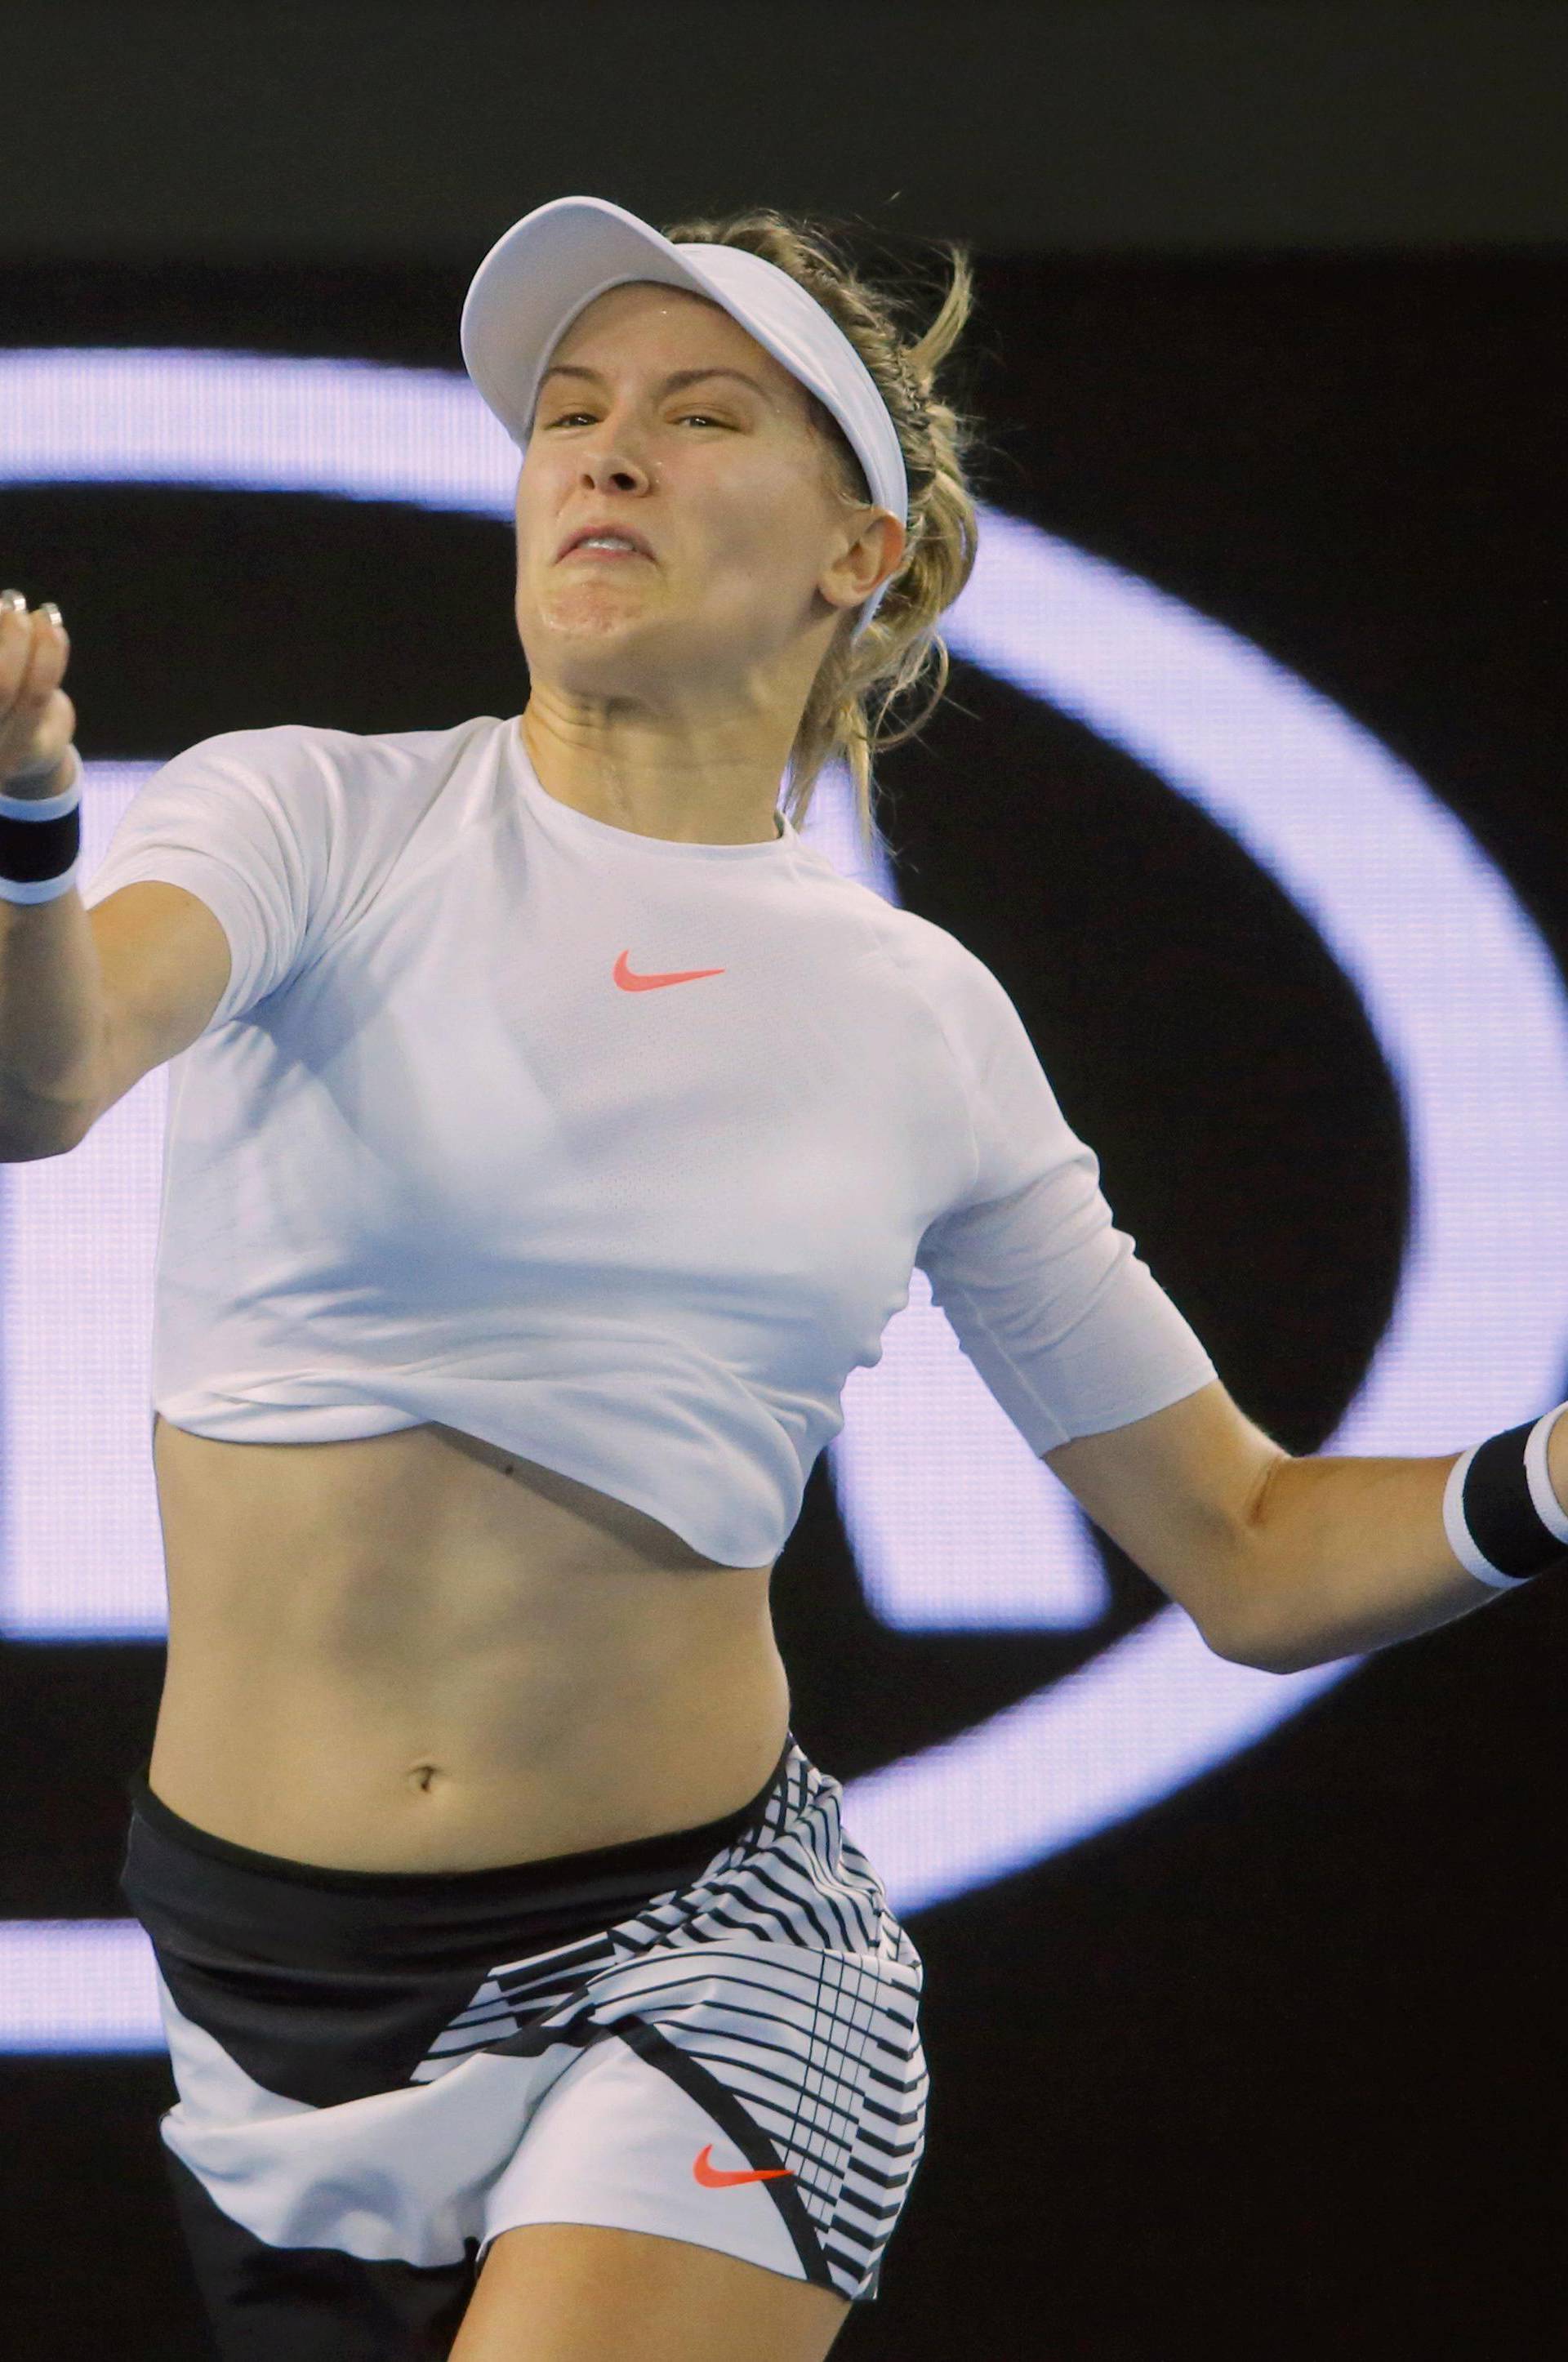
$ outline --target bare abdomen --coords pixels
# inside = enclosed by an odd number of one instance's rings
[[[789,1722],[789,1686],[771,1631],[767,1569],[718,1568],[651,1518],[557,1473],[436,1425],[326,1445],[234,1444],[194,1436],[159,1421],[153,1441],[171,1594],[169,1664],[149,1773],[153,1792],[183,1817],[229,1841],[297,1860],[367,1870],[460,1870],[535,1860],[694,1827],[731,1811],[760,1789],[781,1751]]]

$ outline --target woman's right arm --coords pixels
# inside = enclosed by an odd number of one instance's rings
[[[198,897],[171,883],[149,881],[124,887],[88,912],[75,887],[41,903],[16,903],[0,896],[0,1163],[30,1161],[68,1152],[138,1078],[198,1038],[228,981],[230,953],[224,928]],[[67,634],[46,607],[30,613],[17,594],[0,603],[0,792],[27,799],[58,794],[68,782],[75,710],[61,685],[70,651]]]

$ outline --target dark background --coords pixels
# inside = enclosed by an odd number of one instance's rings
[[[1040,10],[1031,51],[1018,9],[965,10],[1011,46],[968,51],[977,80],[967,119],[918,142],[886,52],[873,116],[905,151],[827,159],[801,135],[802,84],[839,94],[865,22],[843,10],[840,50],[784,72],[786,136],[747,162],[667,171],[607,136],[556,139],[560,160],[407,146],[400,171],[351,104],[345,146],[370,175],[348,193],[315,138],[271,233],[251,164],[304,155],[284,39],[356,12],[215,8],[229,44],[172,41],[189,9],[144,7],[143,73],[111,100],[105,11],[60,6],[64,69],[41,110],[83,107],[52,211],[31,168],[0,256],[0,342],[223,346],[460,367],[456,326],[471,269],[511,218],[580,187],[659,219],[757,200],[856,215],[869,261],[930,287],[922,238],[964,236],[978,246],[979,296],[959,387],[988,424],[982,495],[1128,567],[1245,634],[1364,722],[1466,818],[1568,966],[1568,700],[1563,692],[1563,359],[1568,171],[1526,107],[1500,138],[1509,86],[1539,92],[1554,9],[1430,10],[1425,48],[1397,9],[1279,8]],[[1562,2342],[1561,1671],[1568,1586],[1553,1578],[1379,1656],[1256,1746],[1128,1825],[909,1924],[927,1963],[930,2143],[874,2306],[859,2310],[835,2349],[849,2358],[1161,2362],[1175,2355],[1543,2357]],[[1354,1395],[1394,1297],[1408,1208],[1405,1148],[1393,1088],[1352,990],[1296,910],[1203,815],[1115,749],[973,668],[955,663],[950,701],[880,769],[903,900],[969,943],[1011,992],[1111,1200],[1249,1412],[1293,1451],[1317,1450]],[[386,732],[517,710],[526,700],[504,526],[364,503],[128,486],[0,491],[0,575],[64,609],[87,756],[162,756],[215,731],[287,719]],[[159,2058],[0,2059],[0,2323],[18,2356],[87,2351],[179,2362],[206,2353],[161,2193],[154,2122],[172,2090]],[[845,1781],[966,1726],[1066,1671],[1106,1635],[890,1635],[866,1614],[821,1465],[773,1585],[801,1743]],[[153,1647],[23,1647],[0,1651],[0,1914],[115,1916],[125,1773],[149,1743],[162,1654]],[[675,12],[579,7],[573,107],[668,110]],[[1003,174],[983,128],[1034,65],[1043,111],[1121,136],[1125,181],[1087,160],[1065,225],[1061,156],[1016,147]],[[1290,114],[1285,53],[1309,97],[1346,87],[1373,19],[1385,46],[1382,193],[1349,165],[1375,144],[1365,81],[1335,116]],[[1435,152],[1430,77],[1485,13],[1492,37]],[[804,48],[824,38],[818,10],[738,10],[726,56],[758,62],[795,21]],[[479,9],[456,8],[434,91],[480,93]],[[1118,1629],[1157,1606],[1160,1595],[1108,1544]],[[1210,68],[1189,105],[1151,30]],[[938,12],[911,8],[906,50],[927,71]],[[176,101],[192,131],[182,158],[160,136]],[[930,184],[926,214],[879,200]],[[1160,124],[1163,182],[1136,128]],[[144,165],[113,175],[139,125]]]

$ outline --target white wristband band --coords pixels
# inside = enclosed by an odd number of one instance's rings
[[[73,744],[66,750],[74,766],[72,776],[66,789],[48,798],[13,796],[0,790],[0,817],[41,822],[63,816],[80,801],[82,795],[83,766],[77,747]]]
[[[1524,1457],[1532,1504],[1538,1516],[1554,1537],[1568,1546],[1568,1517],[1558,1500],[1551,1480],[1548,1464],[1548,1447],[1551,1429],[1558,1417],[1568,1408],[1568,1401],[1547,1411],[1536,1424],[1527,1440]]]
[[[61,896],[77,884],[80,863],[74,861],[69,869],[47,880],[26,882],[12,880],[0,876],[0,900],[27,905],[37,904]]]

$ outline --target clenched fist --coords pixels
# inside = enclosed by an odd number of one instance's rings
[[[69,756],[77,720],[73,702],[60,685],[68,662],[69,640],[58,608],[50,602],[29,613],[25,596],[9,589],[0,595],[0,792],[32,799],[61,793],[72,777]]]

